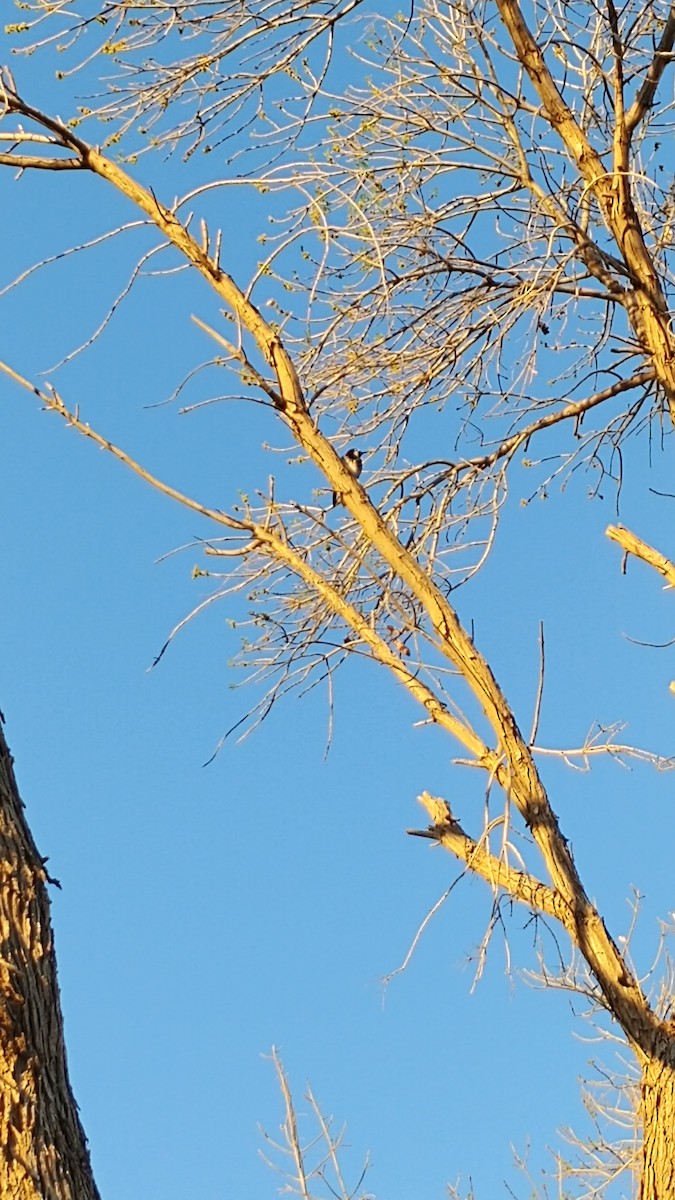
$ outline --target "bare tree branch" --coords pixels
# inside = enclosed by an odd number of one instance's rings
[[[606,530],[606,534],[609,539],[617,543],[623,548],[625,555],[631,554],[645,562],[656,570],[666,581],[670,587],[675,587],[675,564],[625,527],[609,525]]]
[[[470,870],[481,876],[495,889],[502,888],[514,898],[540,912],[556,918],[574,935],[572,914],[565,905],[559,893],[531,875],[515,870],[465,833],[447,802],[424,792],[418,798],[432,820],[429,828],[423,831],[411,830],[406,831],[412,836],[429,838],[438,842],[458,858],[465,862]]]
[[[5,71],[0,163],[19,172],[85,170],[133,205],[158,242],[146,255],[168,247],[208,285],[235,331],[228,336],[195,317],[220,348],[211,365],[229,382],[215,396],[189,395],[207,365],[189,366],[174,394],[190,409],[232,394],[254,397],[301,461],[309,460],[342,505],[291,501],[273,479],[231,512],[220,512],[166,484],[67,408],[56,389],[38,389],[7,366],[1,368],[52,411],[165,495],[209,521],[217,536],[202,545],[214,592],[191,611],[245,590],[252,606],[242,626],[252,634],[239,658],[261,698],[233,732],[264,720],[282,694],[327,682],[351,654],[383,664],[422,707],[424,719],[451,733],[486,780],[483,833],[467,835],[444,801],[422,793],[432,826],[415,834],[439,842],[492,888],[493,910],[478,954],[481,965],[505,894],[564,927],[588,974],[571,980],[578,992],[613,1015],[635,1051],[642,1074],[644,1200],[660,1199],[653,1163],[664,1159],[658,1127],[675,1119],[675,1033],[588,897],[538,768],[552,757],[583,771],[599,756],[670,769],[674,760],[618,741],[619,723],[593,727],[584,744],[567,750],[534,745],[543,688],[543,658],[530,743],[472,632],[460,622],[453,595],[484,565],[494,545],[508,488],[520,465],[533,472],[532,497],[588,468],[621,486],[624,447],[632,436],[670,434],[675,416],[675,337],[671,320],[675,195],[659,171],[658,146],[675,128],[667,99],[655,114],[657,92],[675,45],[675,10],[656,4],[530,5],[498,0],[498,17],[468,0],[425,0],[407,17],[385,15],[351,27],[349,46],[338,48],[335,35],[357,11],[359,0],[300,4],[153,6],[153,11],[112,0],[99,27],[76,1],[29,7],[23,51],[61,46],[67,69],[88,81],[101,55],[111,62],[106,91],[61,121],[25,101]],[[242,187],[273,196],[260,259],[242,285],[227,271],[214,206]],[[212,150],[228,141],[228,175],[201,179],[168,206],[123,166],[158,147]],[[278,1062],[288,1120],[285,1135],[296,1191],[309,1200],[312,1185],[288,1087]],[[673,582],[675,566],[619,525],[607,535]],[[319,1119],[319,1139],[326,1147],[313,1179],[331,1162],[338,1196],[347,1193],[327,1124]],[[96,115],[105,119],[108,154],[79,130]],[[100,336],[118,302],[113,299],[106,319],[76,347],[88,347]],[[513,463],[536,436],[539,460]],[[354,473],[344,452],[357,446],[364,472]],[[138,257],[122,296],[141,274]],[[619,1173],[634,1163],[622,1153]]]

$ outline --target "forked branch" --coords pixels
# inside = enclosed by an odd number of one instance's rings
[[[437,842],[466,864],[469,870],[481,876],[494,889],[502,889],[516,900],[525,904],[540,912],[557,919],[570,931],[572,927],[570,910],[562,900],[560,894],[532,875],[512,868],[502,859],[488,851],[483,844],[466,834],[447,802],[424,791],[418,798],[430,818],[430,827],[425,830],[407,830],[411,836],[428,838]]]
[[[492,747],[467,721],[454,715],[372,626],[367,617],[313,568],[308,558],[267,525],[207,509],[160,482],[68,410],[57,395],[36,394],[78,431],[108,450],[155,487],[218,524],[243,535],[242,554],[260,554],[286,566],[347,623],[361,643],[406,686],[433,721],[452,733],[499,785],[520,814],[540,852],[550,877],[550,892],[540,892],[541,902],[554,908],[597,979],[607,1003],[635,1047],[648,1052],[660,1027],[640,988],[584,890],[571,853],[551,807],[530,749],[490,668],[442,590],[416,556],[410,543],[404,545],[318,426],[307,405],[292,357],[275,329],[202,244],[196,241],[174,212],[108,158],[76,136],[65,126],[24,103],[14,92],[6,92],[8,111],[28,118],[43,129],[84,168],[108,182],[136,206],[199,273],[230,310],[241,329],[247,332],[278,383],[271,396],[273,406],[297,442],[321,471],[359,526],[361,540],[394,578],[399,579],[426,617],[428,636],[435,650],[461,674],[479,705],[491,733]],[[462,831],[453,831],[458,843],[486,869],[495,865],[481,858],[475,843],[470,848]],[[539,885],[512,878],[517,898]],[[515,9],[510,0],[500,0],[503,11]]]

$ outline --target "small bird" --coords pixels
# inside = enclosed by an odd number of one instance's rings
[[[360,477],[363,465],[362,454],[360,450],[354,448],[347,451],[342,460],[351,475],[356,479]],[[342,502],[340,493],[333,491],[333,506],[336,506]]]

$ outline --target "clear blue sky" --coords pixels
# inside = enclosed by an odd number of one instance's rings
[[[328,1114],[347,1121],[353,1180],[367,1152],[373,1164],[365,1186],[381,1200],[443,1196],[445,1183],[472,1178],[477,1196],[499,1196],[505,1178],[521,1197],[530,1189],[512,1167],[511,1145],[529,1155],[536,1176],[561,1124],[583,1124],[576,1080],[595,1051],[568,995],[531,990],[521,972],[535,966],[528,912],[505,909],[512,961],[509,975],[499,931],[479,985],[470,960],[489,915],[490,893],[481,883],[462,881],[428,929],[407,971],[383,990],[382,977],[399,965],[424,914],[459,873],[451,857],[404,832],[425,822],[414,798],[424,788],[445,795],[470,827],[481,803],[474,778],[450,764],[457,748],[435,730],[413,728],[421,715],[382,670],[351,662],[336,680],[334,741],[327,758],[328,702],[322,690],[286,701],[244,745],[229,744],[208,768],[201,766],[249,702],[228,662],[236,647],[224,602],[188,626],[153,672],[148,669],[171,628],[206,592],[191,576],[198,549],[156,561],[207,532],[205,524],[154,493],[3,378],[1,705],[31,828],[63,890],[53,892],[53,915],[71,1072],[102,1196],[119,1200],[241,1200],[274,1194],[279,1182],[259,1159],[259,1123],[274,1135],[283,1111],[267,1052],[278,1045],[299,1105],[307,1078]],[[546,623],[547,677],[540,741],[547,746],[579,745],[593,722],[629,721],[626,740],[671,754],[673,652],[642,649],[625,637],[666,642],[675,627],[674,598],[638,563],[620,574],[620,554],[604,537],[605,524],[616,519],[615,494],[589,502],[583,478],[545,501],[521,507],[530,480],[515,478],[494,557],[458,602],[525,727],[530,723],[537,683],[539,621]],[[144,281],[96,347],[55,376],[48,368],[92,330],[127,274],[124,258],[113,246],[96,260],[70,259],[1,299],[2,357],[37,382],[43,370],[88,421],[168,480],[223,508],[271,470],[261,444],[280,438],[272,416],[258,408],[213,406],[188,417],[156,404],[171,392],[189,360],[206,352],[189,315],[213,319],[213,300],[186,276]],[[640,972],[650,967],[658,939],[657,917],[670,914],[674,818],[672,776],[605,763],[586,775],[549,765],[543,772],[586,885],[616,937],[628,930],[631,886],[646,895],[635,947]],[[26,175],[18,182],[1,172],[3,282],[41,257],[135,215],[100,183],[77,175]],[[628,451],[620,518],[667,554],[674,554],[673,503],[650,495],[649,485],[672,491],[672,438],[663,453],[636,442]],[[224,243],[223,258],[237,279],[250,275],[259,225],[254,205],[246,228]],[[36,105],[56,106],[55,89],[33,60],[15,67],[18,86]],[[181,189],[181,164],[144,161],[140,174],[168,198]],[[320,484],[313,467],[304,464],[301,488]]]

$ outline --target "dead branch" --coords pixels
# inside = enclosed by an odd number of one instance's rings
[[[468,869],[484,878],[494,889],[502,888],[515,899],[530,906],[535,910],[556,918],[569,930],[572,925],[571,914],[559,893],[531,875],[516,870],[508,865],[503,859],[492,854],[485,847],[465,833],[446,801],[424,792],[417,798],[429,815],[431,823],[427,830],[408,830],[408,835],[432,839],[466,863]]]
[[[624,563],[629,553],[642,560],[658,572],[666,581],[669,587],[675,587],[675,564],[669,559],[626,528],[620,525],[616,526],[610,525],[606,530],[607,537],[621,546],[624,551]]]

